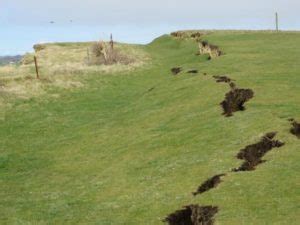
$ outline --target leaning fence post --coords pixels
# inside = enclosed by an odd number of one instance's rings
[[[34,58],[35,65],[36,73],[36,78],[39,79],[40,78],[39,75],[38,65],[37,61],[37,57],[35,55]]]

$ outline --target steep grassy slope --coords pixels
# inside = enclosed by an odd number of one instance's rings
[[[220,208],[216,218],[216,224],[296,224],[299,220],[299,178],[300,140],[290,134],[288,118],[300,119],[300,33],[272,33],[214,32],[204,38],[217,45],[226,53],[221,57],[207,62],[206,56],[196,56],[197,44],[189,40],[176,40],[168,36],[163,36],[143,48],[152,58],[152,63],[144,68],[100,76],[96,72],[84,77],[85,86],[72,92],[59,90],[60,98],[54,99],[46,96],[33,98],[29,100],[16,100],[0,124],[0,224],[7,224],[144,224],[159,224],[170,213],[188,204],[215,205]],[[228,172],[242,163],[234,157],[245,146],[256,142],[264,133],[278,130],[277,138],[287,143],[282,147],[272,151],[263,158],[268,161],[258,166],[254,172],[228,173],[218,187],[195,197],[191,194],[202,182],[216,174]],[[235,113],[233,117],[223,117],[220,104],[229,88],[226,84],[216,83],[212,76],[226,74],[235,80],[238,86],[252,89],[256,96],[246,104],[246,111]],[[199,69],[199,74],[180,74],[172,77],[170,69],[175,66],[181,66],[185,69]]]

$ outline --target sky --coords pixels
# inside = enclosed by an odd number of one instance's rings
[[[182,29],[275,29],[275,12],[278,12],[280,29],[287,30],[300,30],[300,0],[200,0],[116,0],[53,0],[49,1],[35,0],[0,0],[0,55],[22,54],[28,51],[32,51],[32,44],[37,43],[63,41],[89,41],[103,39],[108,39],[111,32],[117,41],[142,44],[149,43],[156,37],[169,32]]]

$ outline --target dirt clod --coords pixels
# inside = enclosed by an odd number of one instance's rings
[[[299,138],[300,138],[300,123],[296,123],[298,122],[296,121],[294,119],[290,121],[293,123],[291,123],[292,127],[290,130],[291,133]]]
[[[182,68],[180,67],[175,67],[171,69],[172,74],[175,75],[179,74],[182,70]]]
[[[216,79],[216,82],[221,83],[219,82],[229,83],[234,80],[232,80],[232,79],[226,76],[214,76],[212,77]]]
[[[268,152],[274,148],[278,148],[284,145],[284,143],[278,140],[273,140],[276,134],[276,132],[270,132],[263,136],[259,142],[251,145],[246,146],[244,149],[241,149],[237,156],[238,159],[244,160],[243,164],[238,168],[233,169],[233,171],[237,172],[242,171],[250,171],[255,170],[255,169],[257,165],[265,162],[266,161],[261,158]]]
[[[164,220],[164,222],[168,223],[170,225],[213,225],[214,223],[214,217],[215,215],[218,211],[218,207],[212,206],[211,206],[210,206],[188,205],[190,206],[186,206],[181,210],[179,210],[167,216]]]
[[[225,174],[218,174],[220,175],[216,175],[210,178],[203,183],[199,187],[196,192],[193,193],[194,196],[198,194],[204,193],[205,192],[211,189],[216,187],[222,182],[221,177],[227,175]]]
[[[224,112],[223,115],[228,116],[226,117],[232,116],[233,112],[239,111],[243,111],[245,109],[244,104],[246,102],[250,100],[254,96],[254,92],[250,89],[240,89],[236,88],[234,83],[231,82],[230,84],[231,88],[231,92],[230,90],[225,96],[225,100],[220,103],[220,104],[223,108]]]

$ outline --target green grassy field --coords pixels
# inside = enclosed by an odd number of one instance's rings
[[[300,32],[223,32],[217,31],[204,36],[208,41],[219,46],[225,54],[217,59],[208,61],[206,56],[196,56],[197,44],[190,40],[178,40],[166,35],[155,40],[149,45],[136,47],[148,54],[152,61],[143,67],[111,73],[93,72],[78,78],[85,86],[70,91],[53,87],[45,94],[27,99],[9,99],[10,107],[5,109],[5,116],[0,122],[0,224],[76,224],[127,225],[160,224],[166,216],[185,205],[194,204],[219,206],[219,213],[215,216],[216,224],[228,225],[255,224],[299,224],[300,218],[299,202],[300,192],[300,140],[289,133],[290,125],[288,118],[300,119]],[[235,157],[240,149],[257,141],[264,134],[271,131],[278,131],[277,138],[285,142],[284,146],[268,153],[264,158],[267,162],[259,165],[255,171],[235,173],[228,172],[242,163]],[[224,117],[219,104],[229,90],[226,84],[216,83],[212,76],[225,74],[236,80],[237,87],[253,89],[255,97],[246,104],[246,111],[234,113],[234,117]],[[195,197],[191,194],[204,181],[211,176],[226,172],[226,176],[218,187]],[[181,65],[185,70],[198,68],[199,74],[188,74],[184,72],[176,76],[171,75],[170,68]],[[60,94],[53,99],[52,94]]]

